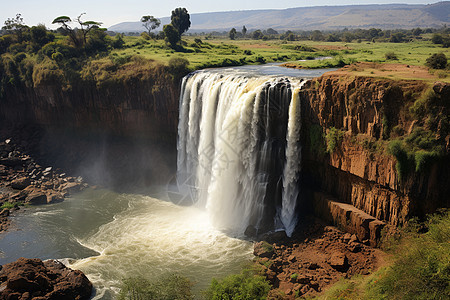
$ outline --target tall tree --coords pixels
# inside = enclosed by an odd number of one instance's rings
[[[237,32],[235,28],[232,28],[229,32],[229,36],[231,40],[235,40],[236,34]]]
[[[176,8],[176,9],[172,11],[171,18],[171,23],[176,30],[178,31],[180,36],[189,29],[189,28],[191,24],[190,20],[190,16],[186,8]]]
[[[244,25],[242,29],[242,34],[245,38],[246,32],[247,34],[247,29],[245,25]]]
[[[140,20],[143,24],[143,25],[147,30],[150,36],[152,30],[153,30],[160,26],[161,22],[161,21],[153,16],[148,15],[146,16],[142,16],[141,20]]]
[[[166,42],[167,42],[170,44],[171,48],[175,48],[177,43],[180,41],[180,35],[177,29],[171,24],[166,24],[168,25],[164,25],[163,30],[165,37]]]

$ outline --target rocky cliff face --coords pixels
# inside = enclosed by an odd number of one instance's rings
[[[9,87],[0,101],[0,135],[22,145],[26,152],[33,152],[33,156],[40,164],[60,167],[98,183],[111,185],[115,187],[124,184],[141,184],[145,186],[157,180],[167,182],[175,167],[177,126],[180,85],[164,67],[156,67],[141,77],[139,74],[125,80],[118,79],[113,83],[100,84],[94,80],[80,81],[68,88],[58,84],[50,85],[46,84],[35,87]],[[8,132],[8,128],[15,129]]]
[[[308,184],[331,194],[343,202],[348,203],[381,220],[397,225],[404,223],[409,216],[426,214],[440,207],[448,207],[450,203],[449,197],[450,175],[448,154],[435,162],[421,172],[411,172],[401,179],[396,169],[397,159],[387,153],[386,148],[390,138],[385,136],[392,128],[407,133],[414,129],[416,122],[409,117],[409,109],[415,99],[428,87],[422,81],[397,81],[345,76],[330,75],[323,76],[308,83],[304,92],[305,147],[304,178]],[[324,133],[332,127],[339,128],[342,135],[338,144],[331,153],[325,153],[324,146],[316,142],[313,134]],[[442,88],[442,84],[437,84],[433,88],[442,99],[449,99],[448,89]]]

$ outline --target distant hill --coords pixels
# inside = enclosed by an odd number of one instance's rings
[[[328,30],[348,28],[370,28],[374,27],[383,29],[424,27],[439,27],[445,24],[450,26],[450,0],[433,4],[425,5],[392,4],[370,5],[326,6],[292,8],[280,10],[254,10],[219,12],[191,14],[191,23],[190,32],[227,31],[234,27],[239,30],[244,25],[249,29],[263,29],[272,28],[278,30]],[[118,32],[140,32],[145,31],[140,22],[124,22],[112,26],[107,29]],[[161,18],[162,24],[170,24],[170,17]]]

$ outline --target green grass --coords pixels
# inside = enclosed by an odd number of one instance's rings
[[[161,276],[158,280],[152,281],[139,277],[124,279],[118,297],[119,300],[142,300],[146,299],[163,300],[170,300],[174,299],[185,300],[193,299],[193,296],[191,292],[191,288],[192,284],[189,279],[179,275],[173,274]]]
[[[450,53],[449,48],[443,48],[439,45],[433,44],[429,41],[415,41],[407,43],[374,43],[370,42],[356,43],[334,42],[320,42],[306,41],[301,43],[307,46],[323,48],[339,48],[334,56],[341,56],[343,60],[365,62],[393,63],[393,61],[386,58],[386,52],[394,52],[397,58],[394,63],[413,65],[424,66],[427,58],[433,54],[442,52],[448,57]],[[324,64],[324,61],[308,61],[306,62],[297,62],[295,63],[303,67],[314,68]]]
[[[4,202],[2,206],[0,206],[0,210],[5,209],[11,209],[15,207],[17,205],[14,203],[8,202]]]
[[[204,295],[206,299],[211,300],[239,299],[244,300],[249,300],[266,299],[268,293],[270,289],[270,284],[260,273],[256,265],[252,265],[243,269],[240,274],[236,274],[230,275],[222,279],[223,280],[212,279],[210,287],[205,291]]]

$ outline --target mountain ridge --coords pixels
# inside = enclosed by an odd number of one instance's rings
[[[272,28],[278,30],[328,30],[348,28],[368,28],[375,27],[384,29],[426,27],[439,27],[445,25],[450,25],[450,18],[448,13],[450,9],[450,0],[431,4],[378,4],[360,5],[326,6],[299,7],[283,9],[271,9],[249,10],[216,12],[196,13],[191,14],[191,26],[189,32],[227,31],[234,27],[239,30],[244,24],[249,30]],[[109,30],[119,32],[141,32],[146,30],[140,22],[122,22],[108,28]],[[170,23],[170,17],[165,17],[160,19],[162,25]]]

